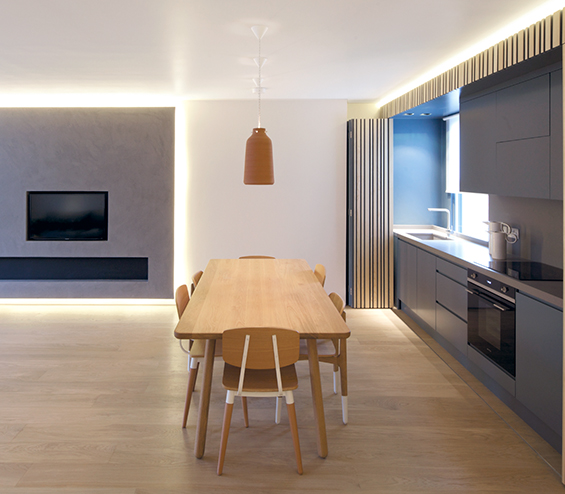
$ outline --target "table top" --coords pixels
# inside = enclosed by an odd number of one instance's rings
[[[195,291],[175,330],[175,336],[180,339],[220,339],[224,330],[240,327],[274,327],[294,329],[300,332],[301,338],[347,338],[350,334],[349,329],[305,260],[297,259],[212,259],[207,265]]]

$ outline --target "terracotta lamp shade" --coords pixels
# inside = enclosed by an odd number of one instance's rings
[[[244,184],[249,185],[270,185],[274,184],[274,178],[272,142],[266,133],[266,129],[262,128],[254,128],[252,134],[247,141],[246,145],[244,179]]]

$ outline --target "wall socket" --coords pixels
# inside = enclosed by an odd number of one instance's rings
[[[512,228],[511,231],[511,235],[515,236],[517,240],[518,239],[520,238],[520,233],[518,228]]]

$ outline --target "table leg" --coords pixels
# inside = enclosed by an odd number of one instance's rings
[[[315,421],[317,429],[317,443],[318,455],[323,458],[327,458],[328,450],[326,429],[323,404],[323,399],[317,347],[317,343],[316,339],[307,339],[309,367]]]
[[[203,457],[205,449],[207,426],[210,400],[212,379],[214,363],[216,339],[206,340],[204,362],[203,380],[199,408],[198,420],[196,429],[195,448],[195,455],[198,459]]]

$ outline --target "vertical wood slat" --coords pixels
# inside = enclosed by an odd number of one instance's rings
[[[352,126],[353,132],[353,162],[348,165],[352,167],[354,184],[350,189],[354,192],[353,231],[353,308],[390,308],[393,304],[393,279],[392,218],[392,179],[389,140],[392,134],[389,129],[391,125],[388,120],[364,119],[355,119]]]
[[[496,72],[543,53],[565,43],[565,34],[562,27],[565,8],[538,21],[530,26],[443,73],[381,107],[378,112],[379,117],[385,119],[415,107]]]

